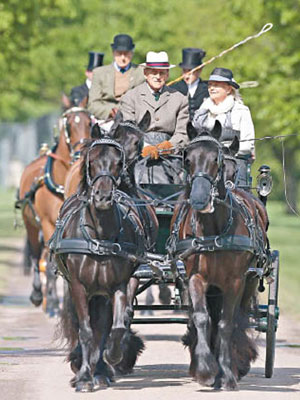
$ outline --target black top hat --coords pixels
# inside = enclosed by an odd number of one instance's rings
[[[237,89],[240,87],[235,80],[234,80],[232,71],[230,69],[222,68],[215,68],[212,72],[208,80],[209,81],[225,82]]]
[[[204,58],[206,54],[206,53],[203,49],[195,48],[184,48],[182,51],[182,62],[178,66],[184,69],[192,69],[202,64],[202,58]]]
[[[131,37],[132,36],[130,36],[126,34],[119,34],[114,37],[114,41],[111,45],[112,49],[115,51],[131,51],[133,50],[135,46]]]
[[[104,53],[92,52],[91,50],[89,53],[89,61],[86,70],[91,71],[95,68],[98,67],[102,66],[103,64]]]

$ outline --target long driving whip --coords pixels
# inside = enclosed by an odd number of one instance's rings
[[[189,73],[194,73],[192,72],[200,70],[203,68],[207,65],[213,62],[215,59],[220,58],[224,55],[240,46],[248,41],[258,37],[272,29],[273,25],[272,23],[268,23],[263,26],[263,27],[260,32],[254,35],[248,37],[238,43],[223,51],[219,54],[213,57],[207,61],[200,65],[192,69]],[[168,83],[167,86],[169,86],[177,82],[182,80],[184,77],[184,75],[181,75],[181,76],[174,80]]]

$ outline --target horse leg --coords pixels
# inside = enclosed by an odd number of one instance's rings
[[[88,302],[86,295],[85,289],[77,279],[71,283],[70,288],[72,298],[76,311],[78,317],[79,325],[79,340],[81,347],[82,357],[82,361],[80,369],[77,373],[75,386],[77,392],[89,392],[93,391],[93,380],[91,372],[91,364],[90,362],[93,355],[93,334],[90,322]]]
[[[127,301],[125,315],[125,324],[127,329],[129,329],[134,315],[133,304],[136,292],[138,288],[139,284],[139,279],[135,278],[136,277],[131,277],[127,286]]]
[[[203,281],[199,274],[194,274],[189,280],[189,292],[192,304],[193,311],[191,316],[192,326],[189,327],[188,339],[191,356],[190,373],[200,384],[211,386],[214,382],[219,369],[215,358],[210,349],[210,337],[211,323],[206,303],[206,294],[207,284],[203,282]]]
[[[55,264],[51,261],[49,259],[49,254],[47,257],[46,278],[47,278],[46,289],[46,301],[47,299],[46,308],[46,314],[47,312],[51,318],[59,313],[59,299],[58,299],[56,283],[57,279],[56,272],[56,268]]]
[[[30,275],[31,268],[32,264],[32,253],[30,243],[28,237],[26,237],[25,246],[24,245],[23,256],[23,262],[24,270],[23,268],[24,275]]]
[[[244,287],[243,281],[239,279],[232,282],[232,286],[224,292],[223,290],[223,307],[218,325],[217,343],[219,344],[218,360],[220,368],[220,373],[217,378],[214,385],[215,389],[223,388],[227,390],[235,390],[237,387],[237,376],[233,373],[232,352],[232,336],[234,327],[235,317],[237,306],[240,306],[240,302]]]
[[[118,290],[116,290],[113,296],[113,322],[111,332],[107,343],[107,347],[104,352],[103,355],[104,360],[109,364],[113,366],[121,362],[123,355],[121,344],[124,334],[126,330],[125,323],[125,312],[127,303],[126,294],[126,284],[122,284]]]
[[[99,358],[96,365],[93,377],[94,386],[94,390],[98,390],[102,387],[108,387],[113,381],[113,371],[107,363],[103,360],[103,354],[108,337],[111,330],[113,319],[112,305],[110,300],[101,296],[97,296],[97,298],[91,299],[97,302],[95,311],[93,319],[93,312],[91,318],[91,325],[96,327],[92,329],[97,331],[97,339],[99,343],[99,352],[100,350]]]

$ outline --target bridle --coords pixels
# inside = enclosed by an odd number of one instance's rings
[[[79,151],[76,151],[76,147],[84,142],[84,138],[82,138],[74,144],[71,143],[71,138],[70,125],[68,121],[68,116],[71,114],[83,112],[84,113],[91,119],[92,117],[91,113],[86,109],[81,107],[72,107],[64,112],[62,115],[62,119],[64,132],[65,140],[68,147],[69,153],[72,160],[77,159],[78,159],[80,154]],[[74,119],[75,123],[79,123],[80,119],[79,115],[76,115]]]
[[[183,162],[185,162],[186,157],[186,153],[189,148],[195,144],[202,142],[211,142],[216,144],[218,148],[218,152],[217,161],[218,168],[217,175],[214,177],[204,172],[199,171],[192,175],[188,174],[187,179],[187,181],[191,184],[193,183],[194,179],[198,177],[202,177],[208,180],[212,186],[216,186],[218,183],[222,178],[223,174],[224,156],[221,145],[217,140],[210,136],[199,136],[192,140],[186,147],[184,151],[183,158]]]
[[[233,175],[231,180],[226,180],[225,185],[226,188],[231,189],[231,190],[235,188],[235,183],[237,179],[237,161],[235,157],[228,154],[224,154],[224,161],[231,161],[234,165],[234,169],[235,171]]]
[[[124,172],[126,167],[126,163],[125,154],[123,147],[117,142],[109,137],[106,136],[93,142],[91,146],[89,147],[86,158],[86,180],[89,187],[92,188],[96,181],[100,178],[106,176],[112,180],[114,187],[118,187],[121,182],[121,177]],[[117,149],[121,154],[122,162],[122,166],[120,172],[116,178],[110,171],[106,170],[101,170],[95,177],[91,177],[89,169],[90,165],[90,154],[91,150],[97,146],[101,146],[102,145],[108,145],[113,147]]]
[[[191,187],[192,186],[194,179],[201,177],[205,179],[211,184],[210,194],[211,202],[210,200],[211,206],[210,210],[211,214],[214,210],[214,206],[213,206],[215,199],[219,196],[218,187],[217,189],[218,183],[223,179],[224,156],[221,144],[214,138],[208,135],[202,135],[193,139],[186,147],[183,154],[183,163],[185,163],[186,155],[187,150],[192,146],[199,143],[204,142],[210,142],[216,144],[218,149],[217,162],[218,170],[216,176],[214,177],[204,172],[200,171],[197,172],[192,175],[188,174],[187,177],[187,181]]]

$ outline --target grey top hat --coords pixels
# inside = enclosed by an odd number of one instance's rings
[[[203,49],[197,48],[186,48],[182,49],[182,62],[178,66],[184,69],[192,69],[202,64],[202,58],[204,58],[206,54],[206,53]]]
[[[212,72],[208,80],[208,82],[210,81],[225,82],[237,89],[240,87],[236,81],[234,80],[232,71],[230,69],[222,68],[215,68]]]
[[[112,49],[115,51],[130,51],[134,50],[135,46],[131,37],[132,36],[130,36],[126,34],[119,34],[114,37],[114,41],[111,45]]]
[[[90,51],[89,54],[89,61],[86,69],[91,72],[94,68],[102,66],[103,64],[104,53],[102,53]]]

